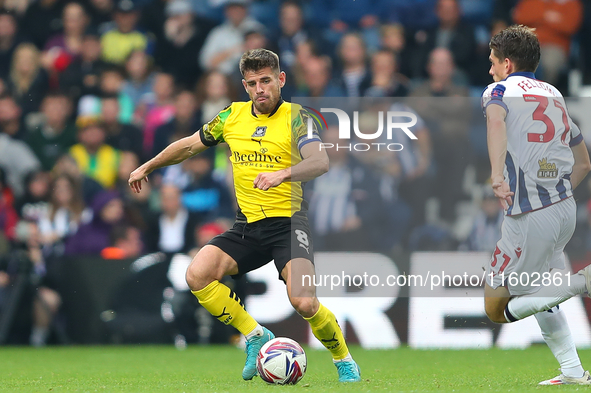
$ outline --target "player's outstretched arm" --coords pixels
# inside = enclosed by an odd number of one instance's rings
[[[571,175],[570,180],[573,190],[577,187],[589,172],[591,169],[591,164],[588,151],[585,143],[581,142],[576,145],[571,147],[574,156],[575,162],[573,166],[573,170]]]
[[[155,170],[167,166],[176,164],[208,148],[202,142],[200,137],[199,130],[192,135],[174,142],[168,146],[156,156],[139,167],[131,173],[128,183],[134,192],[140,193],[142,180],[148,181],[147,176]]]
[[[506,211],[512,203],[512,197],[514,193],[510,191],[510,187],[504,178],[504,168],[507,150],[507,133],[505,120],[506,116],[506,111],[502,106],[493,104],[486,107],[487,127],[487,138],[490,162],[491,164],[491,178],[492,186],[495,196],[499,198]]]
[[[254,182],[254,188],[258,188],[265,191],[280,184],[285,181],[291,181],[304,182],[309,181],[327,172],[329,168],[329,160],[325,150],[321,148],[321,142],[310,142],[302,147],[300,151],[303,159],[301,162],[291,167],[275,172],[266,172],[258,174]]]

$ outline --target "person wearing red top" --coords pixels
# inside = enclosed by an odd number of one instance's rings
[[[5,176],[4,172],[0,168],[0,228],[7,240],[14,240],[16,225],[19,219],[16,211],[14,207],[14,197],[10,188],[6,184]]]

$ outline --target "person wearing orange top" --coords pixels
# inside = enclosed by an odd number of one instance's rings
[[[513,18],[516,23],[526,25],[535,29],[541,46],[541,67],[546,81],[552,84],[556,83],[561,71],[567,62],[570,49],[571,38],[577,33],[581,26],[583,15],[583,5],[581,0],[520,0],[513,11]]]

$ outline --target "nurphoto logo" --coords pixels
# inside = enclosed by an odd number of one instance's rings
[[[320,149],[330,149],[356,151],[362,151],[386,149],[390,151],[398,151],[403,150],[404,146],[398,142],[390,142],[393,138],[394,132],[402,131],[411,140],[417,140],[417,136],[409,129],[417,124],[417,116],[413,112],[403,111],[387,111],[385,115],[383,111],[377,112],[377,131],[370,133],[361,132],[359,125],[359,111],[353,111],[353,131],[356,138],[367,141],[374,140],[383,139],[382,135],[384,131],[384,121],[386,124],[386,138],[389,143],[381,142],[373,142],[369,143],[359,142],[350,142],[352,137],[351,132],[351,121],[348,113],[341,109],[335,108],[322,108],[318,111],[310,107],[304,107],[310,112],[307,121],[307,128],[308,138],[313,138],[315,122],[321,128],[327,127],[327,123],[322,113],[332,113],[336,115],[338,121],[339,139],[346,141],[348,143],[321,143]]]

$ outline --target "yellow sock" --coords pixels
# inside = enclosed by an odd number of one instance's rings
[[[335,360],[340,360],[344,358],[348,355],[349,351],[347,346],[341,329],[337,322],[336,318],[333,313],[321,304],[316,314],[309,318],[304,318],[309,322],[314,335],[331,353]]]
[[[202,289],[192,292],[197,298],[202,306],[212,314],[216,318],[224,324],[233,326],[245,336],[254,330],[258,324],[254,318],[244,309],[244,305],[235,292],[225,285],[218,281],[214,281]]]

